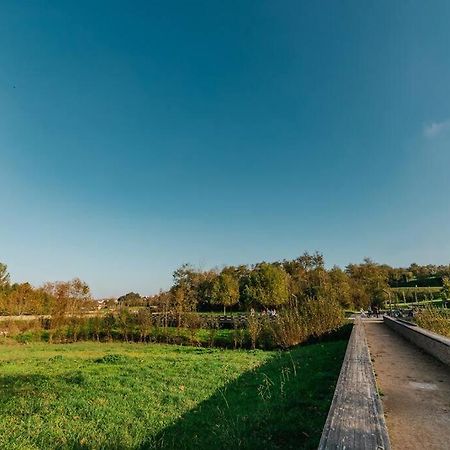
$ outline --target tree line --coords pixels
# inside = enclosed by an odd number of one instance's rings
[[[340,304],[343,308],[354,309],[367,308],[374,305],[381,306],[391,296],[390,288],[411,283],[425,286],[427,281],[446,287],[450,276],[450,266],[424,265],[412,264],[405,268],[397,268],[375,262],[368,258],[357,264],[349,264],[343,269],[337,266],[326,268],[323,255],[317,252],[312,254],[306,253],[294,259],[271,262],[262,262],[252,265],[227,266],[219,270],[200,270],[186,263],[173,272],[173,284],[170,289],[153,296],[142,298],[138,293],[129,293],[119,298],[119,304],[129,306],[138,305],[155,307],[162,311],[170,311],[179,316],[187,312],[200,311],[261,310],[280,307],[290,302],[300,303],[313,299],[323,299]],[[37,288],[28,283],[12,283],[6,265],[0,262],[0,314],[5,315],[33,314],[58,316],[78,314],[95,306],[87,283],[77,278],[70,281],[48,282]]]
[[[294,259],[271,262],[262,262],[252,265],[227,266],[219,270],[200,270],[186,263],[173,273],[173,286],[168,290],[144,301],[164,309],[169,309],[180,314],[187,311],[235,310],[244,311],[259,309],[277,308],[293,300],[300,303],[312,299],[325,299],[340,304],[343,308],[358,309],[376,306],[380,307],[391,298],[392,293],[391,288],[412,282],[421,285],[427,285],[427,280],[431,285],[446,286],[450,275],[450,266],[420,265],[414,263],[404,269],[377,263],[369,258],[364,259],[362,263],[348,265],[343,269],[337,266],[327,269],[323,255],[317,252],[312,254],[306,253]],[[140,303],[134,298],[134,304]]]
[[[55,317],[79,314],[94,307],[96,303],[92,298],[88,284],[78,278],[68,281],[45,282],[41,287],[33,287],[29,282],[21,283],[11,283],[10,277],[5,264],[0,263],[0,315],[51,315]]]

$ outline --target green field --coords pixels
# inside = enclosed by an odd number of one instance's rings
[[[443,300],[439,299],[435,300],[429,300],[414,302],[401,302],[389,304],[389,303],[385,304],[385,308],[388,309],[391,305],[392,307],[393,308],[410,308],[413,306],[430,306],[441,307],[443,303]]]
[[[2,400],[0,404],[0,449],[123,449],[174,448],[208,449],[213,448],[315,448],[318,443],[346,347],[345,339],[301,346],[288,352],[238,351],[152,344],[109,344],[88,342],[73,344],[0,344],[0,380]]]

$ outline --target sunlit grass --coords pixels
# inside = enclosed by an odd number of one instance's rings
[[[293,448],[294,442],[305,448],[313,448],[317,443],[326,415],[345,349],[345,340],[299,347],[289,352],[237,351],[176,346],[115,343],[111,344],[100,343],[5,345],[0,346],[0,383],[2,399],[0,406],[0,449],[58,449],[63,448],[116,449],[163,447],[176,448],[229,448],[229,439],[246,448],[257,448],[263,444],[269,448]]]

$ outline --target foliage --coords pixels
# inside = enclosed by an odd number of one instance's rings
[[[271,329],[274,341],[278,344],[278,346],[285,349],[296,345],[306,341],[309,335],[308,332],[308,327],[306,318],[302,314],[298,307],[290,306],[291,307],[284,308],[280,310],[272,322],[270,322]]]
[[[178,317],[179,325],[181,325],[182,312],[196,311],[199,303],[210,303],[210,292],[211,280],[217,275],[213,272],[204,272],[194,269],[190,264],[184,264],[174,272],[173,276],[174,284],[170,291],[171,297],[171,302],[175,310]]]
[[[141,304],[141,299],[142,301],[140,294],[134,292],[130,292],[118,298],[117,301],[119,304],[128,306],[132,306]]]
[[[174,319],[168,320],[160,314],[153,315],[146,308],[134,313],[124,306],[115,312],[102,315],[71,317],[60,317],[57,322],[54,318],[30,321],[18,320],[0,321],[0,332],[18,341],[43,340],[55,343],[76,342],[86,340],[109,342],[114,341],[137,342],[156,342],[192,345],[205,347],[250,348],[261,348],[265,349],[286,348],[303,342],[311,337],[320,337],[333,331],[343,323],[343,311],[337,302],[331,302],[320,299],[312,299],[298,306],[293,304],[282,307],[276,316],[254,312],[247,315],[245,320],[240,316],[235,319],[231,329],[222,329],[216,316],[191,312],[183,314],[182,326],[175,326],[178,321]]]
[[[446,311],[431,307],[422,309],[418,312],[415,318],[415,322],[421,327],[429,330],[433,332],[450,338],[450,315],[447,314]]]
[[[224,271],[212,280],[211,291],[211,303],[216,304],[222,305],[224,308],[224,315],[226,312],[226,307],[232,306],[239,302],[239,283],[237,279],[232,275],[234,274]]]
[[[330,301],[320,298],[318,299],[310,299],[299,306],[292,302],[287,306],[281,309],[278,313],[275,319],[269,322],[270,327],[275,345],[283,348],[287,348],[301,343],[312,337],[321,337],[334,331],[341,327],[344,323],[344,314],[342,309],[336,301]]]
[[[248,333],[250,337],[252,349],[255,349],[259,338],[263,329],[263,323],[260,317],[256,316],[253,312],[248,316],[247,321],[247,327]]]
[[[407,268],[393,268],[388,266],[384,266],[388,269],[389,275],[389,285],[392,287],[438,287],[442,286],[442,277],[450,277],[450,265],[433,265],[435,264],[420,265],[416,263],[412,263]]]
[[[333,302],[337,302],[345,309],[366,309],[372,306],[382,307],[389,299],[392,303],[405,302],[414,302],[435,299],[449,294],[448,279],[450,275],[450,266],[424,265],[413,264],[405,268],[397,268],[375,262],[367,258],[360,264],[350,264],[343,270],[337,266],[327,269],[322,253],[306,253],[294,259],[259,263],[251,266],[243,265],[226,267],[221,270],[201,270],[185,263],[173,273],[173,286],[167,291],[148,297],[132,292],[120,297],[119,306],[153,307],[164,315],[166,322],[176,316],[178,326],[184,326],[183,321],[187,314],[196,311],[217,311],[222,307],[224,311],[263,310],[269,308],[279,308],[294,298],[301,304],[311,299],[321,298]],[[46,283],[41,287],[36,288],[27,283],[11,284],[6,265],[0,263],[0,315],[21,315],[26,314],[51,315],[56,324],[64,315],[75,315],[97,307],[90,301],[89,286],[77,279],[67,282]],[[403,288],[391,288],[407,283],[414,283],[419,286],[432,282],[439,285],[435,287]],[[110,312],[116,308],[117,304],[110,301],[107,305]]]
[[[308,334],[313,337],[319,337],[334,331],[343,325],[344,321],[344,312],[340,306],[336,301],[329,301],[323,298],[316,299],[312,299],[305,303],[301,308],[302,315],[304,316],[307,323]]]
[[[55,299],[41,288],[37,289],[33,288],[29,283],[15,283],[6,287],[0,291],[0,315],[12,315],[35,314],[50,314]]]
[[[334,301],[339,303],[344,308],[348,308],[353,306],[352,299],[352,283],[347,274],[341,269],[337,266],[333,266],[328,273],[329,277],[329,286],[327,290],[322,295]]]
[[[265,263],[261,263],[252,270],[248,278],[248,283],[245,290],[247,305],[254,305],[259,304],[265,307],[272,307],[281,305],[287,301],[289,297],[288,282],[288,277],[284,269],[276,265]]]
[[[439,299],[442,297],[442,288],[436,287],[404,287],[400,288],[390,288],[390,297],[393,304],[402,303],[414,303],[426,301],[431,301]]]
[[[350,264],[346,267],[346,271],[352,280],[352,303],[356,308],[372,306],[382,307],[387,297],[388,287],[388,272],[387,268],[374,262],[366,257],[363,264]]]

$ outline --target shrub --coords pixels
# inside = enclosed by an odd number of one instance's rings
[[[418,312],[415,318],[416,323],[421,327],[425,328],[435,333],[440,334],[447,337],[450,337],[450,318],[443,310],[435,309],[437,308],[428,307]]]
[[[183,318],[184,325],[187,330],[189,342],[192,345],[198,345],[199,343],[198,335],[198,331],[201,327],[202,329],[203,321],[199,314],[193,313],[186,313]]]
[[[129,361],[129,357],[119,354],[109,354],[94,360],[95,363],[104,364],[120,364],[125,363]]]
[[[211,316],[213,317],[208,317],[204,324],[208,330],[208,345],[209,347],[213,347],[215,342],[219,327],[219,322],[216,317]]]
[[[233,323],[233,332],[232,332],[234,348],[236,349],[238,348],[242,348],[245,339],[246,333],[245,329],[244,329],[242,324],[238,321],[235,320]]]
[[[271,326],[274,341],[280,348],[287,348],[299,344],[307,339],[308,335],[307,327],[304,318],[299,309],[292,306],[285,308],[279,312],[276,318],[272,321]]]
[[[32,332],[28,331],[20,334],[15,337],[16,341],[23,344],[28,343],[32,341],[34,337]]]
[[[340,305],[335,301],[321,298],[307,300],[298,307],[291,303],[286,307],[280,310],[276,318],[270,322],[274,343],[281,348],[287,348],[301,343],[312,337],[317,338],[336,330],[342,326],[344,322],[344,312]]]
[[[183,326],[166,326],[167,320],[161,316],[154,316],[144,309],[135,314],[122,307],[116,314],[111,313],[105,316],[87,317],[61,317],[44,323],[20,321],[16,323],[5,322],[2,327],[7,329],[8,335],[15,336],[21,342],[39,339],[50,342],[75,342],[79,340],[149,342],[162,342],[174,344],[208,346],[222,346],[232,348],[250,347],[254,349],[258,347],[263,349],[280,348],[284,349],[301,343],[312,337],[320,337],[340,327],[344,319],[343,311],[337,302],[321,298],[304,301],[298,307],[295,303],[280,306],[277,317],[253,311],[244,319],[234,321],[232,330],[221,329],[218,317],[213,315],[203,316],[197,313],[184,313],[182,317]]]
[[[257,341],[261,333],[262,329],[262,322],[261,317],[257,315],[252,311],[247,318],[247,329],[250,337],[252,350],[253,349],[255,349]]]
[[[344,322],[344,311],[336,301],[324,299],[323,297],[306,301],[301,307],[301,314],[306,322],[308,333],[309,336],[318,337],[338,329]]]

